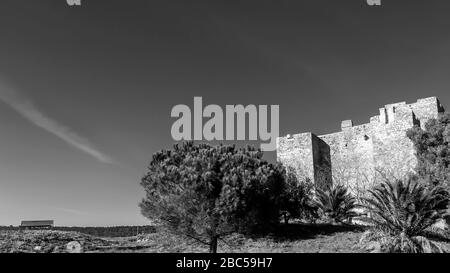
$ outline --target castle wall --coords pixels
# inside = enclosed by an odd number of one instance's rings
[[[348,128],[345,128],[340,132],[319,136],[329,145],[332,170],[332,178],[335,183],[345,184],[351,188],[357,187],[357,178],[365,180],[371,180],[372,178],[374,165],[373,154],[373,146],[372,129],[370,125],[361,125]]]
[[[311,133],[304,133],[277,139],[277,158],[289,171],[291,170],[295,171],[299,181],[304,181],[308,179],[320,186],[331,182],[331,170],[330,149],[328,145],[323,140]]]
[[[443,113],[444,112],[444,108],[436,97],[429,97],[431,98],[420,99],[415,103],[410,105],[412,110],[414,113],[417,119],[420,120],[420,124],[423,129],[425,124],[428,120],[438,118],[439,113]]]
[[[314,176],[314,181],[317,186],[321,188],[325,187],[326,185],[330,185],[332,182],[331,176],[332,178],[331,157],[330,146],[323,140],[316,135],[312,134],[312,148],[313,154]]]
[[[336,183],[346,184],[352,192],[356,193],[367,190],[384,178],[400,178],[413,171],[417,163],[413,144],[406,135],[407,130],[416,125],[424,126],[427,121],[438,116],[444,109],[436,97],[420,99],[415,103],[409,104],[405,102],[388,104],[379,109],[379,114],[370,118],[370,123],[354,126],[351,120],[342,121],[341,131],[316,137],[313,133],[305,133],[287,137],[281,137],[277,139],[277,158],[283,164],[294,168],[301,179],[309,178],[317,184],[321,180],[328,179]]]
[[[374,174],[373,179],[378,181],[384,178],[391,178],[389,179],[401,178],[408,173],[413,172],[417,162],[414,147],[412,142],[406,135],[406,131],[419,123],[409,105],[404,104],[394,108],[392,119],[386,124],[379,122],[372,121],[371,125],[373,134],[373,150]]]
[[[289,170],[291,169],[295,171],[297,176],[300,180],[309,179],[314,180],[314,167],[312,137],[312,133],[304,133],[291,136],[277,138],[277,160],[280,162]]]

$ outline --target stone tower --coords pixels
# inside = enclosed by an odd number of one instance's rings
[[[381,175],[399,178],[414,170],[417,163],[413,143],[406,137],[406,131],[416,125],[423,127],[428,120],[436,118],[445,111],[436,96],[431,98],[419,99],[416,103],[409,104],[405,102],[389,104],[379,109],[379,114],[371,118],[369,123],[355,126],[351,120],[346,120],[341,123],[341,131],[325,135],[317,136],[312,133],[304,133],[277,138],[277,160],[290,169],[295,170],[297,177],[301,180],[308,178],[316,184],[328,183],[332,181],[345,184],[354,192],[361,191],[375,183]]]

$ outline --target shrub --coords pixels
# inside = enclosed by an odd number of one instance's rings
[[[425,124],[425,130],[418,126],[414,127],[407,132],[407,136],[411,139],[414,144],[418,160],[418,163],[416,169],[418,176],[426,181],[429,181],[431,185],[438,185],[446,187],[448,191],[450,188],[450,113],[439,115],[439,119],[432,119]]]
[[[313,199],[313,192],[314,186],[312,182],[307,179],[303,182],[299,181],[295,174],[294,170],[288,170],[285,179],[285,188],[282,195],[280,197],[281,211],[281,215],[286,225],[290,219],[304,219],[309,221],[313,221],[319,217],[318,212],[318,208]]]
[[[345,186],[341,185],[331,186],[324,189],[316,189],[317,204],[322,215],[325,219],[330,220],[336,223],[340,223],[349,222],[350,220],[358,215],[355,210],[357,207],[356,199],[350,194]]]
[[[416,179],[410,178],[405,181],[399,180],[392,183],[387,181],[369,191],[371,197],[365,198],[364,205],[370,215],[362,219],[371,225],[374,233],[379,234],[378,240],[384,252],[426,252],[432,249],[437,250],[435,245],[427,239],[427,230],[446,215],[446,211],[449,201],[449,196],[447,191],[441,187],[436,187],[430,188],[423,184],[418,183]]]

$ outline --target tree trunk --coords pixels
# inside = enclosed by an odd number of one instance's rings
[[[218,238],[219,237],[215,236],[211,239],[210,244],[210,248],[209,253],[217,253],[217,250]]]

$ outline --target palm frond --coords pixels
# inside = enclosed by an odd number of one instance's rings
[[[439,245],[427,239],[427,231],[447,214],[447,210],[449,203],[449,194],[444,188],[438,187],[430,188],[411,178],[405,181],[399,180],[392,182],[386,181],[368,192],[370,197],[363,199],[363,206],[369,214],[359,219],[371,225],[374,230],[380,231],[386,236],[390,237],[389,243],[386,243],[385,249],[389,252],[443,252]]]

